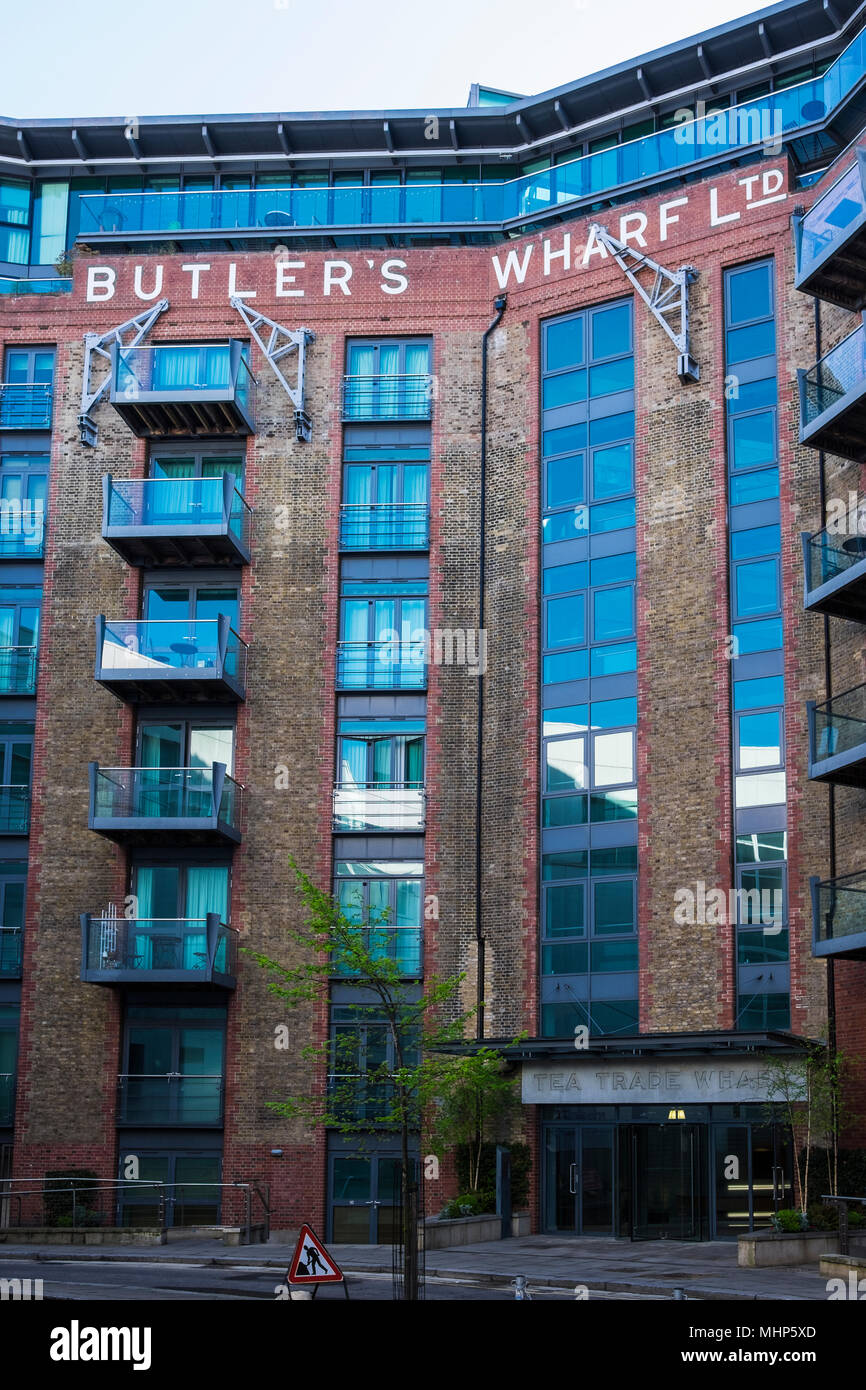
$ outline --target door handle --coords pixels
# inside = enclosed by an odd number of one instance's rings
[[[579,1179],[577,1162],[574,1162],[569,1165],[569,1193],[572,1195],[577,1195],[577,1186]]]

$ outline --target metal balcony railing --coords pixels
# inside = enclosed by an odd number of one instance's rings
[[[344,421],[371,420],[430,419],[432,405],[432,377],[427,374],[402,375],[381,373],[373,375],[348,375],[343,378],[342,412]]]
[[[217,914],[187,919],[130,919],[82,914],[82,979],[93,983],[115,984],[156,982],[214,983],[234,988],[236,970],[238,933],[221,922]]]
[[[147,1126],[160,1125],[211,1126],[221,1124],[223,1116],[223,1078],[221,1074],[197,1074],[170,1072],[155,1074],[118,1074],[117,1123]]]
[[[377,960],[389,960],[407,977],[422,975],[423,949],[423,930],[419,927],[393,927],[379,925],[370,927],[358,927],[359,942],[367,952]],[[346,959],[335,952],[332,963],[334,976],[349,977],[357,974]]]
[[[823,703],[807,702],[810,755],[810,775],[813,779],[839,782],[848,785],[866,785],[866,684],[862,684]]]
[[[248,646],[230,626],[226,614],[214,619],[106,620],[101,614],[96,620],[96,679],[122,698],[152,700],[162,698],[207,698],[237,700],[245,697]]]
[[[861,149],[856,152],[854,163],[831,185],[802,217],[794,219],[796,262],[795,287],[850,308],[862,307],[866,290],[864,247],[860,243],[866,219],[866,151]]]
[[[342,641],[338,643],[336,681],[338,689],[425,689],[427,681],[427,671],[423,644],[419,642],[350,642]]]
[[[801,441],[817,448],[825,448],[842,456],[860,459],[866,452],[866,445],[863,441],[863,399],[866,388],[866,328],[862,322],[853,332],[831,349],[808,371],[798,371],[801,420]]]
[[[167,767],[101,768],[95,763],[90,763],[90,828],[105,833],[146,833],[160,830],[176,832],[211,832],[217,837],[240,841],[243,813],[243,787],[227,774],[225,764],[215,763],[209,768],[171,768]]]
[[[813,914],[813,956],[836,956],[858,959],[866,959],[866,872],[862,871],[822,882],[816,877],[810,879]]]
[[[51,428],[53,397],[53,386],[48,383],[20,383],[0,382],[0,428],[7,429],[47,430]]]
[[[423,550],[429,547],[429,515],[426,503],[408,504],[345,503],[341,506],[340,523],[340,547],[345,550]]]
[[[0,560],[21,559],[42,559],[44,544],[45,506],[41,499],[0,499]]]
[[[422,783],[353,783],[339,783],[334,787],[333,810],[333,827],[335,831],[422,831],[425,824],[425,791]]]
[[[71,293],[73,288],[73,278],[56,277],[41,279],[17,279],[10,277],[0,277],[0,295],[23,295],[65,293]]]
[[[811,610],[861,621],[866,620],[866,498],[844,526],[835,525],[812,534],[802,533],[804,567],[804,606]]]
[[[164,562],[210,562],[214,560],[239,560],[248,563],[252,512],[238,488],[232,474],[206,478],[116,479],[109,475],[103,478],[103,535],[130,563],[153,563],[154,556]]]
[[[0,647],[0,695],[35,695],[37,675],[37,648],[33,646]]]
[[[24,835],[29,834],[31,793],[29,784],[6,784],[0,786],[0,834],[15,835]]]
[[[0,927],[0,979],[16,979],[21,977],[22,969],[23,933],[20,928],[10,928]]]

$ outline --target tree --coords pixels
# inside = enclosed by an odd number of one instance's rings
[[[301,1055],[327,1068],[327,1084],[305,1094],[267,1103],[275,1112],[357,1137],[380,1129],[399,1133],[401,1178],[402,1297],[416,1300],[419,1286],[418,1243],[419,1185],[412,1147],[441,1096],[449,1096],[455,1105],[463,1081],[470,1081],[475,1105],[487,1106],[486,1095],[501,1090],[500,1079],[489,1064],[500,1055],[484,1048],[482,1065],[447,1050],[463,1044],[467,1027],[477,1008],[455,1011],[454,1004],[464,976],[430,977],[421,985],[409,978],[401,957],[400,938],[383,911],[363,922],[350,920],[332,895],[317,887],[291,859],[306,922],[287,934],[299,949],[300,964],[289,967],[261,953],[245,950],[271,977],[267,987],[291,1009],[324,997],[330,977],[337,976],[357,989],[357,1000],[341,1003],[330,1040],[304,1047]]]
[[[505,1137],[519,1104],[515,1080],[505,1072],[500,1052],[484,1047],[457,1059],[442,1079],[432,1134],[434,1150],[440,1153],[461,1146],[467,1149],[470,1190],[477,1192],[479,1188],[482,1154],[485,1143]]]
[[[793,1059],[778,1057],[767,1058],[769,1116],[775,1122],[781,1117],[790,1127],[794,1143],[795,1194],[801,1211],[806,1214],[808,1210],[813,1146],[826,1152],[829,1193],[837,1193],[839,1136],[848,1119],[844,1103],[843,1092],[848,1060],[840,1053],[831,1051],[823,1042],[812,1044],[803,1055]]]

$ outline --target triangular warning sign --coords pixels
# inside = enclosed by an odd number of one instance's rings
[[[287,1284],[307,1284],[343,1281],[344,1276],[310,1226],[304,1224],[301,1228],[296,1248],[288,1269],[286,1278]]]

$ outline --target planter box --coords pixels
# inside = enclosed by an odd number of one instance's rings
[[[501,1218],[495,1214],[480,1215],[451,1219],[429,1218],[425,1224],[425,1241],[427,1250],[448,1248],[482,1242],[499,1240],[501,1236]],[[530,1230],[530,1217],[528,1212],[512,1216],[511,1235],[527,1235]]]
[[[85,1245],[159,1245],[164,1243],[160,1231],[153,1228],[135,1228],[131,1227],[113,1228],[81,1228],[74,1230],[70,1228],[48,1227],[11,1227],[0,1229],[0,1243],[10,1244]]]
[[[738,1238],[738,1266],[752,1268],[810,1264],[824,1256],[838,1254],[839,1242],[838,1232],[809,1231],[798,1233],[778,1233],[770,1231],[762,1231]],[[852,1250],[866,1249],[866,1237],[852,1235],[849,1240]]]
[[[823,1256],[819,1263],[819,1273],[828,1278],[842,1279],[854,1287],[850,1296],[860,1299],[866,1295],[866,1248],[862,1253],[845,1255],[833,1254]],[[866,1242],[861,1241],[861,1246],[866,1245]]]

